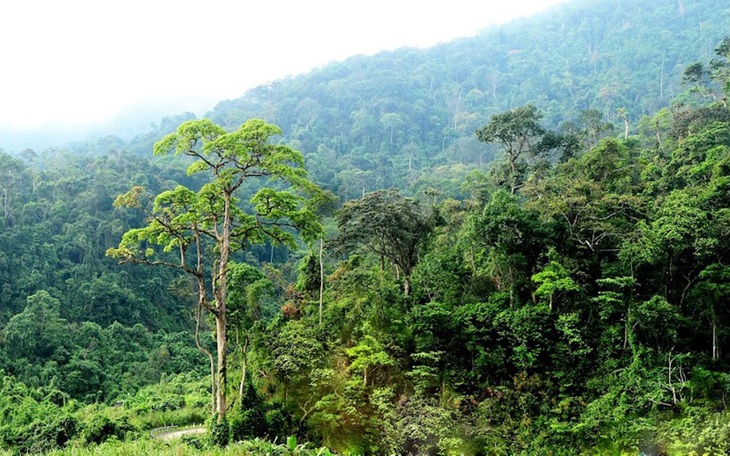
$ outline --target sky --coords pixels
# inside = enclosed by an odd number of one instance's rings
[[[235,98],[259,84],[301,73],[358,54],[373,54],[406,46],[427,47],[459,37],[470,36],[489,26],[547,9],[566,0],[417,0],[370,0],[366,2],[335,0],[124,0],[27,0],[0,2],[0,130],[62,129],[109,122],[140,106],[170,110],[169,115],[191,110],[199,115],[212,108],[217,101]]]

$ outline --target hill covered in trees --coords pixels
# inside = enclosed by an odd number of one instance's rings
[[[232,176],[224,171],[213,180],[183,156],[149,157],[155,143],[182,124],[173,139],[211,128],[213,133],[193,138],[189,152],[202,160],[211,153],[224,163],[257,150],[243,137],[182,116],[163,120],[156,129],[127,142],[113,138],[13,156],[0,153],[0,446],[18,453],[103,451],[114,454],[206,451],[208,444],[245,441],[227,450],[232,454],[263,452],[326,454],[319,444],[341,454],[725,454],[730,451],[729,372],[730,315],[727,311],[730,245],[730,40],[721,37],[730,9],[714,1],[631,2],[617,1],[598,3],[574,2],[537,17],[486,30],[480,36],[423,50],[406,49],[370,57],[357,57],[251,91],[241,99],[220,103],[209,116],[232,131],[252,115],[280,125],[284,133],[267,146],[298,163],[294,148],[304,153],[311,180],[341,197],[312,189],[304,201],[278,184],[230,186]],[[175,222],[214,236],[223,188],[237,208],[250,201],[265,215],[295,211],[302,202],[324,225],[292,243],[288,229],[237,244],[228,266],[226,384],[214,367],[216,306],[208,319],[195,312],[201,302],[219,291],[220,274],[203,294],[192,278],[146,264],[119,264],[104,254],[138,242],[140,263],[159,259],[194,271],[195,234],[164,232]],[[195,424],[207,419],[213,438],[190,438],[175,448],[149,439],[148,430],[168,424]],[[259,219],[250,208],[236,213],[235,231],[250,235]],[[305,175],[272,158],[266,165],[303,185]],[[204,242],[206,267],[219,267],[220,245]],[[231,399],[223,411],[210,401],[222,387]],[[156,221],[156,231],[134,231]],[[256,136],[258,121],[245,130]],[[214,175],[222,168],[207,160]]]
[[[616,133],[624,130],[624,120],[635,133],[642,117],[658,111],[684,92],[680,79],[685,67],[696,60],[709,59],[730,22],[730,12],[723,2],[715,0],[606,0],[598,2],[577,0],[532,17],[485,29],[479,36],[457,40],[427,49],[402,49],[373,56],[358,56],[325,66],[312,72],[258,87],[240,98],[219,103],[207,116],[232,129],[248,117],[262,118],[281,127],[296,147],[307,154],[308,165],[315,179],[345,199],[362,196],[362,192],[391,187],[419,189],[444,185],[442,181],[464,173],[464,168],[489,163],[497,151],[477,142],[472,134],[494,114],[531,103],[544,113],[545,126],[555,128],[595,130],[600,122],[616,125]]]

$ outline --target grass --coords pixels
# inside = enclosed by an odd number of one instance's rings
[[[138,440],[121,442],[117,441],[109,441],[97,446],[71,447],[49,453],[47,456],[128,456],[154,455],[195,456],[291,456],[299,455],[304,456],[324,456],[333,454],[323,449],[318,450],[308,449],[301,445],[276,444],[259,439],[251,441],[232,444],[225,448],[198,448],[180,441],[167,442],[151,439]],[[0,453],[0,456],[7,456],[11,453]]]
[[[240,455],[251,454],[244,452],[240,445],[231,445],[226,448],[208,448],[198,449],[192,446],[179,441],[166,442],[150,439],[137,440],[121,442],[106,442],[97,446],[73,447],[49,453],[49,456],[97,456],[101,455],[110,456],[168,455],[182,456],[185,455],[208,456]]]

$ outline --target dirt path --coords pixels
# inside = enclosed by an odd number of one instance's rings
[[[175,439],[180,438],[185,435],[198,435],[205,434],[208,430],[204,427],[193,427],[191,428],[186,428],[182,429],[178,428],[172,428],[168,430],[157,432],[153,431],[152,436],[156,439],[163,440],[167,441]]]

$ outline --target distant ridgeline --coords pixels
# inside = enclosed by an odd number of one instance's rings
[[[566,122],[578,123],[583,110],[597,110],[607,122],[619,124],[622,133],[625,118],[633,132],[642,116],[654,113],[682,93],[681,73],[692,61],[708,59],[726,32],[730,11],[723,0],[576,0],[541,14],[484,30],[478,37],[461,39],[426,49],[402,49],[373,56],[357,56],[325,66],[312,72],[254,88],[238,99],[221,102],[207,115],[217,122],[233,129],[249,117],[259,117],[280,126],[291,145],[307,154],[307,165],[316,181],[347,199],[361,196],[364,191],[392,187],[409,188],[414,192],[463,175],[466,168],[492,161],[494,150],[476,141],[473,133],[494,114],[532,102],[543,114],[544,126],[555,129]]]

